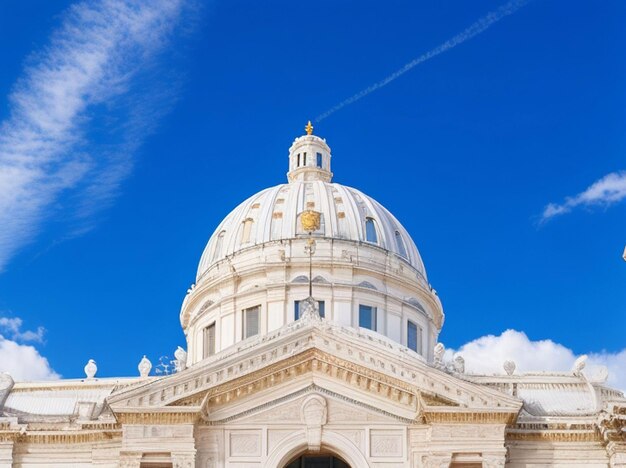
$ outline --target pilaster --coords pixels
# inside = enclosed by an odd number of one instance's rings
[[[626,468],[626,442],[609,442],[607,445],[607,450],[609,457],[609,464],[610,468]]]
[[[11,468],[13,465],[13,451],[14,443],[11,441],[0,442],[0,468]]]

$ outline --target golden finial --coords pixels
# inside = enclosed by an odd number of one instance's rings
[[[310,120],[309,120],[306,126],[305,125],[305,130],[307,134],[307,135],[311,135],[313,131],[313,127],[314,128]]]

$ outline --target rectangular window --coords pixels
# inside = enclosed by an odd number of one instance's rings
[[[407,330],[407,347],[417,352],[417,326],[414,322],[408,321]]]
[[[212,324],[204,328],[203,333],[203,358],[206,358],[215,354],[215,323]]]
[[[376,308],[371,306],[359,305],[359,327],[366,328],[371,330],[376,331]]]
[[[298,320],[300,317],[300,301],[296,300],[295,302],[294,300],[294,320]],[[320,317],[324,318],[325,316],[325,302],[323,301],[318,301],[319,311]]]
[[[298,152],[297,157],[297,167],[300,167],[300,155]]]
[[[256,306],[244,310],[243,313],[244,317],[243,324],[243,335],[244,339],[259,334],[259,324],[260,306]]]
[[[307,164],[307,154],[305,151],[303,154],[303,166],[306,166]]]
[[[322,168],[322,154],[320,153],[316,153],[316,164],[318,168]]]

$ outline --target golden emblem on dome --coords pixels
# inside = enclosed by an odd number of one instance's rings
[[[308,135],[312,135],[313,129],[314,128],[310,120],[309,120],[306,126],[305,125],[305,130],[307,134]]]
[[[301,225],[303,230],[307,232],[311,232],[319,230],[320,226],[320,213],[316,211],[312,210],[307,210],[302,212],[300,219]]]

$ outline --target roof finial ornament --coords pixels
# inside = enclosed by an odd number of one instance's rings
[[[310,120],[309,120],[306,126],[305,125],[305,130],[307,134],[308,135],[312,135],[313,129],[314,128]]]

